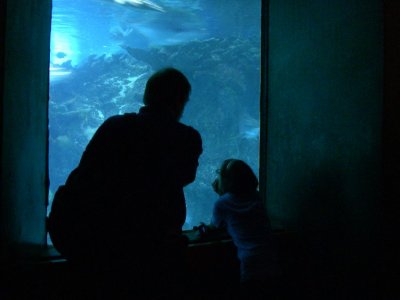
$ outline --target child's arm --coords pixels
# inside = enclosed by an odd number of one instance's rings
[[[196,230],[201,238],[210,239],[210,240],[219,239],[225,238],[229,236],[227,232],[225,227],[217,227],[212,224],[208,224],[208,225],[202,222],[201,222],[199,226],[194,226],[193,229]]]

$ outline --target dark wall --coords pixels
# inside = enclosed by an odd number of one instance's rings
[[[400,2],[388,0],[384,1],[385,15],[384,29],[385,43],[384,57],[385,61],[384,72],[384,109],[383,138],[382,142],[383,148],[384,192],[382,201],[384,220],[384,233],[382,237],[384,241],[385,251],[383,257],[385,261],[385,269],[388,270],[389,276],[386,282],[386,290],[396,290],[400,296],[398,284],[398,277],[400,265],[399,255],[400,251],[399,247],[400,211],[400,103]]]
[[[381,182],[381,138],[383,91],[383,14],[381,0],[347,0],[325,1],[320,0],[292,1],[271,1],[270,7],[268,134],[268,173],[267,177],[268,207],[275,226],[299,230],[311,230],[342,229],[365,235],[376,226],[377,219],[376,210],[378,205]]]
[[[385,49],[384,53],[385,61],[384,74],[385,78],[384,89],[384,93],[385,99],[384,104],[383,143],[384,161],[383,159],[385,182],[384,204],[388,221],[394,225],[398,223],[399,218],[400,196],[400,119],[399,115],[400,111],[400,39],[399,33],[400,31],[400,2],[389,0],[385,2],[385,30],[384,34],[385,38]]]
[[[347,293],[351,287],[353,292],[368,294],[372,288],[387,296],[394,291],[395,276],[398,272],[398,249],[395,245],[398,237],[400,186],[400,123],[399,113],[400,85],[399,4],[395,1],[361,0],[345,0],[325,1],[321,0],[287,1],[270,0],[269,21],[268,98],[267,204],[273,224],[276,228],[292,229],[298,232],[298,250],[292,251],[290,256],[295,262],[297,271],[311,269],[305,277],[315,281],[319,291],[335,292],[339,283],[343,287],[342,292]]]
[[[7,252],[19,245],[31,245],[39,247],[45,245],[45,233],[47,158],[47,114],[48,92],[48,70],[51,4],[50,0],[21,0],[17,1],[2,1],[1,12],[7,18],[2,18],[3,25],[6,29],[4,38],[5,42],[1,44],[4,57],[2,101],[1,106],[2,111],[1,126],[2,130],[1,151],[1,196],[0,221],[2,252]]]
[[[6,14],[5,1],[1,1],[0,4],[0,70],[4,70],[4,57],[5,31],[5,23],[6,17],[5,19]],[[0,169],[2,168],[2,159],[1,161],[2,154],[3,126],[3,122],[1,121],[3,118],[3,73],[4,72],[0,71],[0,124]],[[2,172],[0,171],[0,182],[4,181],[3,180]],[[2,199],[0,193],[0,204]],[[1,209],[1,204],[0,207]]]

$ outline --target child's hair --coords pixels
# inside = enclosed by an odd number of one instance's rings
[[[258,180],[256,176],[252,170],[244,161],[236,159],[228,159],[223,162],[220,170],[220,174],[222,182],[224,192],[229,192],[235,194],[242,194],[256,191],[258,186]]]

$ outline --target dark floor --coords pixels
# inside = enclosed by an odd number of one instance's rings
[[[294,235],[283,234],[276,237],[279,243],[280,257],[284,273],[278,285],[279,291],[279,299],[399,299],[396,288],[397,278],[395,272],[387,270],[383,264],[378,264],[379,260],[369,261],[365,257],[345,255],[338,250],[331,250],[331,245],[320,240],[313,245]],[[97,297],[90,286],[91,276],[80,272],[76,272],[65,260],[43,260],[34,262],[25,262],[17,264],[10,264],[1,270],[4,276],[0,284],[0,299],[92,299]],[[238,294],[238,280],[239,272],[235,249],[230,241],[226,242],[202,243],[189,247],[189,267],[190,271],[188,276],[190,287],[185,299],[192,299],[235,298]]]

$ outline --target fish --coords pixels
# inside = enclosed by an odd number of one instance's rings
[[[239,119],[239,137],[243,139],[250,140],[259,140],[260,132],[260,127],[259,120],[258,120],[251,116],[247,113],[243,113]]]
[[[150,14],[145,14],[141,15],[136,18],[127,19],[124,24],[120,24],[119,27],[113,28],[112,35],[119,40],[125,46],[146,49],[153,47],[178,45],[192,41],[203,40],[209,36],[209,32],[207,31],[203,20],[194,12],[182,10],[170,10],[162,14],[158,15]]]
[[[57,58],[62,59],[68,56],[67,55],[67,54],[63,52],[59,51],[61,52],[57,52],[55,55]]]
[[[159,5],[149,0],[114,0],[112,1],[118,4],[124,5],[126,4],[134,7],[143,9],[152,10],[160,12],[165,12],[165,9]]]

